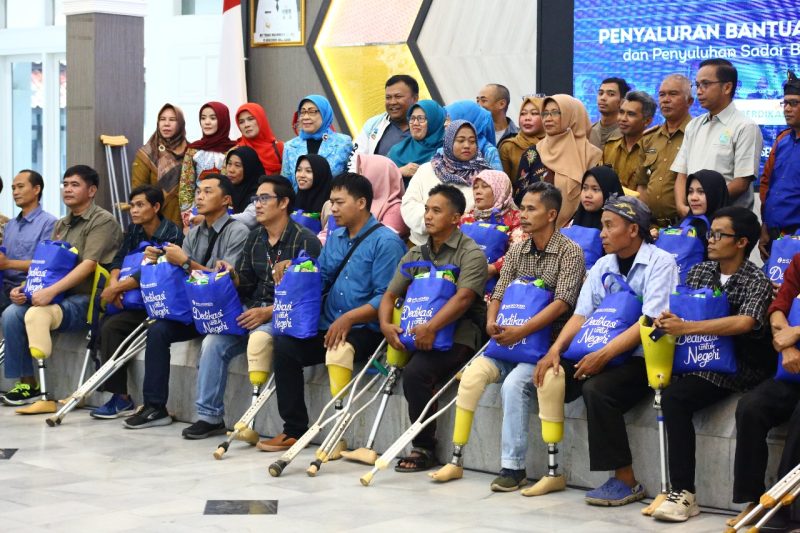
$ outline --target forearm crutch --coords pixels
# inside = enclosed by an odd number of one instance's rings
[[[399,453],[403,451],[410,442],[426,427],[435,421],[455,404],[456,397],[427,418],[427,414],[444,392],[456,382],[461,373],[478,357],[483,354],[488,344],[488,342],[470,358],[468,362],[445,383],[432,397],[425,406],[416,421],[376,460],[373,468],[359,479],[363,486],[369,486],[373,478],[380,470],[386,469]]]
[[[258,434],[253,431],[253,423],[256,416],[261,409],[276,391],[274,384],[274,373],[270,378],[265,387],[259,392],[259,385],[253,385],[253,394],[251,405],[234,426],[233,431],[228,435],[227,439],[218,446],[213,455],[215,459],[221,460],[228,449],[233,440],[243,437],[250,429],[254,434],[254,439],[249,437],[242,439],[254,446],[258,441]]]
[[[759,502],[752,510],[743,517],[733,526],[725,530],[726,533],[735,533],[750,523],[763,512],[768,511],[752,528],[748,529],[748,533],[755,533],[759,531],[777,511],[779,508],[791,505],[800,492],[800,465],[798,465],[760,497]]]
[[[270,465],[268,469],[271,476],[279,477],[285,469],[293,460],[321,431],[325,427],[339,419],[346,412],[342,409],[335,406],[341,406],[341,400],[345,395],[375,361],[380,353],[383,343],[377,349],[371,356],[360,372],[347,383],[323,408],[314,424],[277,460]],[[357,400],[381,375],[377,373],[362,390],[353,393]],[[333,407],[335,413],[326,417],[327,412]],[[348,403],[355,399],[351,398]]]
[[[64,405],[52,416],[46,419],[47,426],[54,427],[62,423],[64,417],[89,395],[101,386],[115,373],[121,369],[139,352],[146,346],[147,326],[154,321],[148,318],[134,329],[132,333],[124,340],[109,359],[97,371],[78,387],[65,401]],[[44,361],[38,360],[43,365]]]
[[[664,419],[661,405],[663,389],[669,385],[671,379],[675,347],[675,336],[665,334],[662,330],[654,327],[652,318],[643,315],[640,319],[640,333],[643,349],[649,386],[653,389],[655,395],[653,406],[656,411],[659,441],[661,483],[660,492],[649,505],[640,512],[649,517],[665,500],[670,488],[668,474],[666,432]]]
[[[1,340],[0,341],[0,364],[1,366],[4,362],[5,356],[5,340],[3,339]]]

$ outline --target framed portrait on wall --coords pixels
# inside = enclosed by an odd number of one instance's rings
[[[305,0],[251,0],[251,7],[250,20],[251,46],[304,46],[305,6]]]

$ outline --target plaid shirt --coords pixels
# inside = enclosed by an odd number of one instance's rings
[[[555,231],[542,252],[537,249],[532,238],[511,246],[505,257],[505,262],[500,273],[500,278],[492,295],[492,299],[502,300],[505,291],[512,281],[524,275],[542,279],[547,289],[553,291],[555,300],[563,300],[570,309],[553,322],[553,340],[557,337],[564,325],[571,315],[576,303],[586,273],[584,258],[581,248],[558,231]]]
[[[309,230],[290,220],[274,246],[270,246],[266,229],[261,225],[250,232],[244,245],[244,249],[236,268],[239,278],[238,292],[246,307],[265,307],[273,304],[275,284],[273,279],[272,272],[274,265],[282,261],[295,259],[301,250],[305,250],[307,254],[315,258],[319,256],[321,249],[320,243],[316,236]]]
[[[183,241],[183,235],[180,229],[171,221],[160,215],[160,223],[152,237],[148,238],[142,226],[138,224],[130,224],[124,236],[123,242],[116,255],[112,261],[109,270],[120,269],[124,258],[139,246],[143,242],[147,241],[153,244],[163,244],[168,242],[180,246]],[[137,280],[139,276],[135,276]]]
[[[715,261],[704,261],[692,267],[687,276],[686,284],[694,289],[703,288],[718,288],[725,292],[729,303],[731,316],[749,316],[756,320],[756,326],[752,331],[735,337],[734,344],[736,349],[737,369],[736,374],[723,374],[711,372],[697,372],[693,374],[709,381],[720,387],[737,391],[745,390],[754,386],[770,375],[768,362],[770,357],[774,358],[766,312],[772,299],[772,289],[771,284],[765,274],[748,259],[738,269],[723,286],[720,282],[720,273],[719,264]]]

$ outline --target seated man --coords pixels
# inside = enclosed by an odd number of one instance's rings
[[[695,475],[695,434],[692,418],[694,413],[727,397],[734,392],[750,389],[774,373],[775,356],[766,322],[766,312],[772,297],[771,283],[762,270],[746,259],[759,242],[760,224],[756,215],[747,208],[735,206],[721,209],[715,213],[708,236],[708,261],[697,264],[688,273],[686,284],[693,289],[702,288],[720,289],[726,294],[730,309],[730,316],[711,320],[685,321],[671,312],[665,312],[655,321],[655,325],[671,335],[707,335],[730,336],[734,339],[737,371],[734,375],[703,371],[675,378],[662,394],[662,408],[668,436],[669,474],[671,490],[666,499],[653,513],[654,518],[673,522],[685,521],[701,512],[696,502]]]
[[[308,428],[308,417],[304,397],[303,367],[324,363],[328,366],[332,394],[336,394],[350,381],[354,360],[369,357],[379,345],[381,338],[377,317],[379,305],[397,263],[403,255],[405,246],[394,231],[379,224],[370,211],[373,196],[372,185],[366,177],[352,173],[342,173],[334,179],[331,186],[331,213],[338,227],[328,238],[319,260],[324,290],[327,289],[319,322],[319,331],[315,337],[300,339],[288,336],[276,336],[273,345],[275,381],[279,413],[284,422],[283,432],[275,437],[258,443],[258,448],[264,451],[281,451],[289,448]]]
[[[198,185],[196,193],[196,205],[199,213],[204,216],[204,222],[191,228],[182,245],[168,244],[161,249],[148,247],[145,252],[148,259],[154,262],[163,252],[167,261],[182,268],[188,276],[192,270],[215,271],[220,261],[235,265],[241,255],[249,231],[245,225],[231,218],[227,211],[234,188],[227,177],[219,174],[208,174]],[[144,409],[125,420],[124,426],[130,430],[172,424],[172,419],[166,408],[169,393],[170,349],[172,343],[190,340],[200,336],[193,323],[185,324],[172,320],[158,319],[148,329],[145,353],[145,371],[143,387]]]
[[[431,189],[425,207],[424,217],[428,238],[425,244],[413,247],[402,259],[381,303],[380,312],[381,329],[390,345],[398,349],[405,349],[399,338],[401,328],[391,323],[395,299],[404,297],[411,281],[403,275],[402,268],[405,263],[420,261],[430,261],[438,267],[453,265],[458,268],[455,293],[446,304],[425,323],[414,326],[411,332],[415,337],[411,358],[404,370],[403,386],[411,421],[416,420],[434,393],[435,386],[460,369],[476,351],[481,343],[486,317],[486,309],[483,297],[487,276],[486,257],[476,243],[460,231],[459,224],[467,203],[462,192],[453,186],[441,184]],[[435,463],[435,425],[431,424],[416,436],[410,456],[400,459],[396,471],[413,472],[430,469]],[[433,350],[433,344],[438,332],[453,322],[457,323],[451,348],[445,351]],[[428,272],[428,269],[413,268],[409,271],[414,275]]]
[[[6,253],[0,253],[0,271],[3,271],[3,285],[0,294],[0,310],[5,309],[11,302],[9,298],[10,291],[24,282],[36,245],[42,240],[49,239],[56,221],[56,217],[42,209],[40,204],[44,183],[42,176],[34,170],[21,170],[12,182],[12,194],[16,205],[21,209],[20,213],[6,224],[2,244],[6,249]]]
[[[261,176],[254,202],[259,227],[250,232],[239,261],[234,271],[240,297],[247,309],[236,319],[240,326],[249,330],[251,334],[242,336],[236,335],[208,334],[204,339],[201,350],[196,392],[197,421],[182,431],[183,438],[200,439],[225,432],[223,399],[226,387],[228,365],[233,358],[247,351],[251,381],[259,385],[266,383],[271,368],[273,339],[272,320],[275,286],[275,280],[302,249],[315,258],[319,255],[321,246],[316,236],[309,230],[290,220],[295,194],[289,181],[280,176]],[[257,360],[255,369],[253,359]]]
[[[179,245],[183,242],[183,233],[175,224],[160,213],[164,200],[163,190],[146,184],[135,188],[129,195],[129,202],[131,223],[126,231],[122,245],[110,265],[110,277],[102,294],[102,298],[107,304],[122,308],[122,296],[128,290],[139,291],[139,277],[138,272],[120,282],[119,277],[125,257],[134,252],[144,241],[154,244],[173,243]],[[131,309],[106,316],[102,321],[100,339],[100,352],[105,360],[109,359],[126,338],[148,317],[144,310]],[[132,413],[135,407],[127,388],[127,368],[111,375],[104,384],[104,390],[113,394],[111,398],[103,405],[93,410],[89,415],[98,419],[113,419]]]
[[[2,314],[2,323],[5,342],[5,376],[19,380],[15,387],[1,399],[8,405],[22,405],[45,399],[35,378],[31,357],[50,357],[52,350],[51,330],[67,331],[86,328],[89,303],[96,266],[110,263],[121,242],[122,233],[112,214],[93,203],[99,184],[99,176],[95,170],[85,165],[77,165],[66,169],[62,184],[62,199],[70,212],[56,223],[51,238],[69,243],[79,251],[76,266],[62,279],[50,286],[36,291],[29,304],[20,286],[9,292],[12,303]],[[65,292],[67,297],[58,304],[51,304],[52,299]]]
[[[525,193],[520,206],[520,225],[529,238],[512,246],[507,253],[500,277],[489,304],[487,332],[502,346],[514,346],[529,335],[552,324],[552,338],[556,337],[574,308],[585,273],[583,254],[579,246],[556,230],[555,223],[561,207],[561,192],[551,184],[539,182],[529,187]],[[528,418],[531,377],[535,365],[526,362],[515,363],[485,356],[476,359],[465,371],[460,381],[456,405],[456,418],[454,426],[454,453],[452,462],[430,476],[438,482],[461,478],[463,474],[462,451],[469,436],[472,419],[480,398],[487,384],[513,379],[520,381],[517,385],[503,388],[509,393],[503,397],[502,455],[500,476],[490,485],[494,491],[511,491],[526,482],[525,461],[528,442]],[[553,293],[553,301],[524,324],[511,326],[498,326],[497,319],[502,299],[511,282],[525,275],[542,280],[545,288]]]
[[[743,396],[738,403],[736,413],[737,434],[734,467],[733,502],[747,504],[740,515],[728,521],[728,526],[732,526],[752,510],[765,490],[765,478],[768,456],[767,435],[772,428],[788,422],[787,427],[788,431],[777,471],[777,478],[781,479],[800,463],[800,380],[791,381],[767,379]],[[800,254],[794,256],[784,275],[784,280],[774,300],[767,311],[771,327],[774,348],[782,353],[782,368],[789,374],[800,375],[800,350],[797,345],[800,340],[800,324],[791,325],[787,318],[793,305],[800,293]],[[763,526],[762,531],[782,531],[788,527],[790,508],[783,507]]]
[[[554,387],[563,390],[568,403],[582,395],[586,405],[590,471],[615,471],[613,476],[600,487],[586,493],[586,502],[593,505],[614,506],[627,504],[645,498],[645,490],[636,480],[632,466],[632,458],[625,425],[624,414],[648,395],[649,391],[640,337],[640,328],[638,321],[595,351],[585,356],[576,364],[561,364],[561,357],[586,321],[597,309],[607,293],[601,278],[607,273],[621,274],[631,288],[642,300],[642,313],[648,316],[658,316],[668,308],[669,296],[678,283],[677,267],[672,255],[652,245],[649,230],[651,214],[648,208],[636,198],[611,196],[603,207],[601,236],[606,254],[595,263],[581,289],[574,313],[545,357],[537,363],[534,378],[539,398],[553,394]],[[615,366],[607,366],[612,359],[632,351],[634,356]]]

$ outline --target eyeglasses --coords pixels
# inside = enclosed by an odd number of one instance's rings
[[[543,119],[547,118],[551,116],[555,118],[555,117],[559,117],[562,114],[560,110],[557,110],[553,111],[544,111],[540,113],[540,115]]]
[[[312,117],[317,115],[321,112],[317,109],[303,109],[299,111],[298,115],[301,117],[307,116]]]
[[[423,124],[427,123],[427,119],[426,116],[411,116],[408,120],[409,123],[416,123]]]
[[[274,199],[280,198],[276,195],[266,194],[267,193],[259,195],[253,195],[250,199],[252,204],[259,203],[263,205],[266,204],[269,200]]]
[[[720,231],[716,231],[709,230],[706,234],[707,240],[712,240],[718,241],[722,239],[723,237],[727,237],[736,238],[736,234],[725,233]]]
[[[794,108],[798,107],[799,104],[800,106],[800,100],[784,100],[780,102],[780,104],[782,108]]]
[[[713,84],[725,83],[727,82],[716,80],[718,81],[712,81],[705,80],[697,82],[697,81],[692,84],[694,88],[699,89],[707,90]]]

